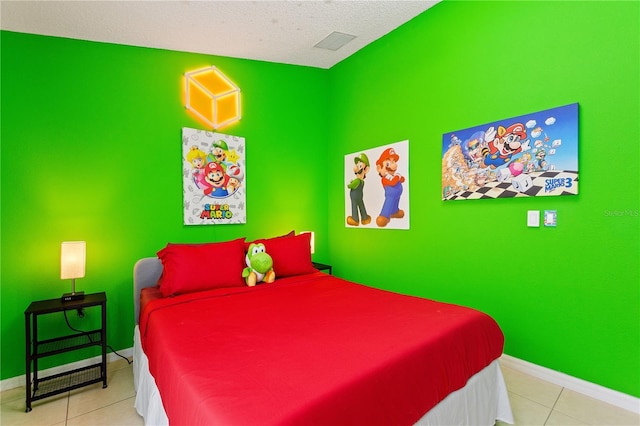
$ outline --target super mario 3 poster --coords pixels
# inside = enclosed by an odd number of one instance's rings
[[[443,134],[442,145],[442,200],[452,200],[545,196],[577,195],[579,179],[578,168],[578,103],[568,105],[516,117],[466,129]]]
[[[410,220],[409,201],[409,154],[408,141],[402,141],[345,155],[344,159],[345,183],[345,226],[355,228],[390,229],[409,229]]]
[[[246,193],[245,140],[241,137],[190,128],[182,128],[182,160],[184,212],[184,225],[235,224],[246,223]]]

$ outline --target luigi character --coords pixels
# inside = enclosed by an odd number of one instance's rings
[[[227,160],[228,144],[223,140],[218,140],[212,144],[211,151],[207,156],[207,162],[214,162],[222,165],[225,170],[229,164]]]
[[[356,176],[347,186],[350,190],[350,195],[352,210],[351,216],[348,216],[346,220],[348,225],[357,226],[360,224],[360,216],[362,219],[362,224],[367,226],[371,221],[371,217],[367,214],[366,209],[364,204],[363,193],[366,175],[369,170],[369,160],[366,154],[362,153],[360,155],[354,158],[354,165],[353,170]]]

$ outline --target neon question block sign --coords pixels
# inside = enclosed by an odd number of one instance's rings
[[[213,129],[218,129],[241,119],[240,102],[240,88],[214,66],[185,73],[185,108]]]

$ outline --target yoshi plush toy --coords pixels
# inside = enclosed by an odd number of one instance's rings
[[[273,261],[270,255],[266,253],[265,245],[261,243],[252,243],[249,247],[246,256],[246,263],[247,267],[243,269],[242,276],[245,280],[248,286],[254,286],[260,282],[272,283],[275,279],[275,273],[273,269]]]

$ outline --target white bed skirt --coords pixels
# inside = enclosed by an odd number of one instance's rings
[[[491,364],[471,378],[463,388],[452,393],[422,417],[416,424],[422,426],[457,425],[494,425],[496,420],[511,424],[514,422],[507,391],[503,376],[500,369],[499,361],[495,360]],[[148,359],[142,348],[140,338],[138,325],[134,328],[133,366],[136,395],[135,407],[137,411],[144,419],[145,425],[166,426],[169,422],[163,407],[161,397],[153,377],[149,372]]]

